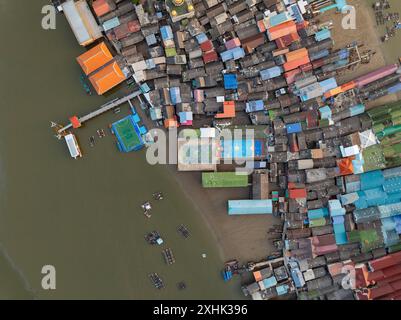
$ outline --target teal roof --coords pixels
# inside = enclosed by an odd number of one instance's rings
[[[273,210],[271,198],[266,200],[228,200],[228,215],[238,215],[259,214],[272,214]]]
[[[108,20],[103,23],[103,28],[105,32],[114,28],[118,27],[120,24],[119,18],[117,17],[114,18],[109,20]]]

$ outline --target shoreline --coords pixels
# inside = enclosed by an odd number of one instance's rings
[[[194,209],[201,215],[202,219],[211,233],[222,261],[236,259],[243,263],[264,259],[275,250],[267,238],[269,226],[279,223],[280,219],[269,216],[243,216],[233,217],[227,215],[227,199],[249,199],[250,188],[239,188],[207,189],[202,188],[200,172],[179,172],[176,165],[166,165],[167,171],[171,174],[183,193],[193,205]],[[341,79],[346,82],[358,75],[362,75],[388,63],[384,49],[381,45],[378,31],[370,9],[370,5],[362,0],[353,0],[350,4],[363,11],[357,16],[357,29],[347,34],[342,33],[334,36],[337,48],[350,43],[352,39],[359,39],[365,43],[365,47],[375,50],[376,54],[369,64],[359,66],[353,73],[346,73]],[[136,109],[149,129],[157,128],[140,107]],[[324,20],[333,20],[336,27],[341,24],[342,15],[334,13],[328,13]],[[370,107],[391,102],[396,100],[396,96],[386,96],[376,101]]]
[[[354,70],[346,72],[338,76],[339,84],[347,83],[355,78],[363,75],[389,64],[395,63],[397,61],[391,61],[387,49],[380,40],[380,33],[374,17],[370,2],[366,0],[350,0],[349,5],[354,6],[356,14],[356,29],[344,31],[341,26],[344,15],[340,13],[332,12],[326,13],[323,20],[326,21],[332,20],[335,27],[332,32],[335,43],[335,48],[339,49],[353,42],[357,39],[358,43],[363,44],[360,50],[362,52],[369,49],[376,52],[372,57],[368,64],[361,64]],[[366,107],[370,108],[385,104],[394,102],[401,98],[401,94],[389,95],[368,103]]]
[[[233,188],[215,189],[207,190],[202,188],[200,181],[200,173],[194,172],[180,172],[176,170],[175,166],[169,165],[167,169],[174,177],[186,197],[193,203],[194,207],[202,217],[215,240],[221,257],[225,261],[236,259],[243,263],[252,261],[265,259],[274,250],[267,237],[267,233],[270,226],[281,220],[272,216],[239,216],[237,217],[229,216],[227,212],[227,200],[232,199],[244,199],[249,198],[250,188]],[[202,202],[202,206],[198,205]]]
[[[265,259],[271,252],[276,251],[268,239],[268,230],[271,225],[279,223],[280,219],[276,218],[271,215],[265,216],[228,216],[227,209],[227,200],[236,199],[248,199],[251,191],[250,187],[244,188],[236,188],[204,189],[201,184],[201,172],[181,172],[177,170],[177,165],[166,164],[165,166],[167,171],[177,183],[181,191],[192,204],[195,211],[199,213],[215,241],[220,258],[224,262],[232,259],[236,259],[243,263],[252,261]],[[143,122],[148,128],[149,131],[156,128],[161,129],[155,125],[139,106],[139,102],[136,98],[136,109]]]

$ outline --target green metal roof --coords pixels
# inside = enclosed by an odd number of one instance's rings
[[[202,172],[202,184],[204,188],[213,188],[236,187],[248,187],[248,176],[243,174],[238,174],[235,172],[216,172],[212,173],[208,172]]]

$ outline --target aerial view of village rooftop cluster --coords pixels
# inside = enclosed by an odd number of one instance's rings
[[[23,4],[17,1],[0,1],[1,30],[18,15],[22,16],[9,45],[14,50],[1,52],[3,80],[4,98],[0,144],[0,182],[1,204],[0,271],[8,280],[0,291],[0,299],[22,299],[240,300],[245,303],[252,300],[401,300],[401,0],[162,0],[33,0]]]

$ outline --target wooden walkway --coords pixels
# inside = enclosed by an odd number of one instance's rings
[[[130,100],[133,99],[143,93],[139,90],[138,90],[124,97],[115,99],[106,103],[96,110],[84,116],[79,118],[79,121],[81,124],[94,118],[108,111],[117,107],[118,106],[127,102],[131,105]],[[72,125],[71,123],[58,130],[59,135],[60,134],[69,129],[71,129]]]

